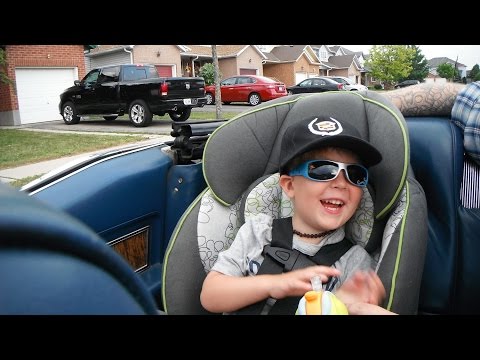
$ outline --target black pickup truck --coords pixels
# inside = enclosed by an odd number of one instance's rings
[[[109,66],[93,69],[80,81],[76,80],[73,87],[66,89],[60,96],[59,110],[66,124],[78,124],[81,115],[102,115],[106,121],[111,121],[127,113],[132,124],[136,127],[145,127],[151,124],[153,115],[164,116],[167,112],[173,121],[184,121],[188,119],[193,107],[203,107],[206,103],[204,78],[198,77],[159,77],[154,65],[127,64],[123,65]]]

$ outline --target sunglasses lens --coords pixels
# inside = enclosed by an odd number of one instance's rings
[[[367,182],[368,176],[368,174],[365,168],[355,165],[348,165],[347,170],[349,180],[354,184],[360,186],[365,186]]]
[[[313,161],[308,164],[308,176],[312,179],[320,181],[328,181],[334,179],[337,175],[339,171],[339,166],[337,163],[328,161]],[[347,165],[347,176],[349,181],[353,184],[361,187],[366,186],[368,179],[368,171],[364,167],[357,165]]]
[[[327,181],[333,179],[337,175],[338,171],[338,165],[336,164],[324,161],[316,161],[309,164],[308,174],[311,178],[322,181]]]

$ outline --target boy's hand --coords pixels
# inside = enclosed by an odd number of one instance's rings
[[[312,266],[306,268],[292,271],[278,275],[274,275],[274,279],[272,282],[270,292],[270,297],[277,299],[281,299],[290,296],[302,296],[307,292],[312,290],[311,279],[316,276],[317,276],[321,279],[323,283],[327,281],[330,276],[338,276],[341,274],[339,270],[332,267],[322,266]]]
[[[367,272],[363,271],[358,271],[351,276],[335,293],[340,300],[347,305],[360,302],[377,305],[383,300],[386,294],[384,287],[379,277],[374,271],[371,270]]]
[[[387,310],[377,305],[365,303],[352,303],[347,306],[349,314],[352,315],[397,315],[397,314]]]

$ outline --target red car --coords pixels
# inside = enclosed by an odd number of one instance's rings
[[[253,75],[241,75],[228,78],[221,81],[221,98],[223,103],[228,104],[232,102],[247,102],[253,106],[260,104],[262,101],[266,101],[278,98],[287,95],[285,84],[269,77]],[[215,85],[209,85],[205,87],[207,104],[213,104],[215,100]]]

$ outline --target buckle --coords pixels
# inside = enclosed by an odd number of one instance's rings
[[[274,247],[267,244],[264,248],[264,256],[268,255],[274,260],[284,266],[284,271],[291,271],[293,268],[300,254],[300,252],[296,250],[292,249],[287,249],[279,247]]]

